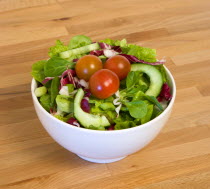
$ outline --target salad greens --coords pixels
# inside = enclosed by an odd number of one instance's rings
[[[41,83],[45,78],[46,76],[44,72],[44,67],[46,62],[48,61],[45,60],[41,60],[43,61],[39,61],[33,64],[32,67],[32,71],[31,73],[35,80],[36,80]]]
[[[36,80],[38,87],[34,92],[43,108],[55,117],[60,120],[75,126],[98,130],[115,130],[126,129],[138,126],[148,122],[161,114],[164,110],[163,103],[168,104],[172,98],[169,87],[166,72],[162,62],[157,60],[156,55],[156,50],[127,43],[126,39],[120,40],[105,39],[98,42],[93,42],[89,37],[82,35],[73,36],[67,45],[57,39],[55,46],[50,47],[48,52],[50,59],[38,61],[32,65],[32,70],[31,75]],[[117,54],[122,55],[130,61],[131,65],[131,70],[125,79],[121,80],[119,90],[113,95],[105,99],[98,99],[92,95],[87,82],[77,77],[75,70],[75,65],[78,58],[89,54],[97,56],[104,62],[108,59],[107,50],[109,51],[109,56],[113,56]],[[76,103],[74,99],[79,99]]]
[[[46,77],[51,77],[60,76],[67,68],[71,68],[75,65],[73,63],[59,57],[52,57],[54,58],[50,58],[44,65],[44,73]]]
[[[156,50],[154,49],[147,48],[132,44],[127,44],[126,40],[124,39],[120,41],[121,40],[117,40],[105,39],[106,40],[102,40],[99,42],[103,42],[112,46],[120,46],[123,54],[132,55],[138,58],[148,62],[155,62],[157,61],[156,56]]]

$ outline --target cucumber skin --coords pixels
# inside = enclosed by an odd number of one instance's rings
[[[110,124],[107,118],[104,116],[95,115],[87,113],[82,110],[80,106],[81,102],[82,99],[84,95],[84,91],[80,88],[77,93],[74,100],[74,115],[75,117],[80,123],[82,125],[86,128],[90,128],[91,126],[98,127],[103,127],[110,126]]]
[[[98,43],[95,43],[88,45],[74,49],[73,49],[59,53],[59,56],[64,59],[68,58],[73,55],[84,54],[94,50],[98,50],[100,47]]]
[[[160,71],[154,66],[146,64],[132,64],[131,67],[131,71],[139,71],[144,73],[148,75],[150,79],[150,84],[149,89],[144,93],[147,95],[156,97],[160,94],[162,87],[163,83],[163,79]]]

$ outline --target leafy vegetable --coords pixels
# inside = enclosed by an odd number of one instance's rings
[[[126,39],[118,40],[113,40],[108,38],[103,40],[102,40],[99,42],[105,43],[112,46],[117,46],[121,47],[121,48],[123,51],[124,54],[126,52],[128,47]]]
[[[74,91],[74,85],[72,84],[68,84],[66,85],[68,88],[68,92],[70,93]]]
[[[105,130],[105,128],[104,127],[99,125],[100,126],[95,127],[97,126],[90,125],[88,128],[88,129],[97,130]]]
[[[57,108],[63,112],[69,113],[73,112],[74,108],[73,102],[73,98],[72,100],[69,96],[63,95],[58,95],[57,94],[56,99]]]
[[[70,41],[68,47],[70,48],[68,49],[73,49],[88,45],[92,43],[91,39],[89,37],[82,35],[76,35],[78,36],[74,36]]]
[[[154,96],[149,96],[145,94],[141,91],[139,91],[134,95],[133,99],[134,101],[139,100],[147,100],[158,107],[159,109],[159,110],[163,111],[163,107],[162,106]]]
[[[140,59],[133,55],[124,54],[120,53],[119,55],[123,56],[128,59],[131,63],[140,63],[152,65],[156,65],[155,66],[164,64],[165,62],[165,60],[159,60],[158,62],[158,60],[154,62],[151,62]]]
[[[153,105],[148,105],[147,108],[147,113],[141,120],[141,124],[143,124],[151,120],[151,119],[153,112]]]
[[[60,120],[64,122],[67,122],[72,115],[70,114],[66,116],[61,115],[57,114],[56,114],[53,116]]]
[[[162,89],[159,96],[158,95],[158,100],[161,102],[163,99],[167,101],[170,101],[172,97],[171,92],[171,90],[168,84],[166,83],[164,83],[162,87]]]
[[[143,95],[145,96],[143,97],[155,105],[159,108],[159,110],[163,111],[163,107],[162,106],[154,96]]]
[[[116,123],[115,128],[115,130],[127,129],[128,128],[134,127],[137,125],[132,121],[123,121],[125,122],[120,122]]]
[[[35,79],[36,80],[40,82],[41,83],[45,78],[46,77],[44,73],[44,66],[47,61],[45,60],[41,60],[43,61],[39,61],[33,64],[32,66],[32,70],[31,74]]]
[[[128,102],[125,104],[127,107],[131,116],[135,118],[142,118],[146,115],[147,111],[147,104],[143,101],[131,101],[133,102]]]
[[[134,56],[140,60],[143,60],[147,62],[155,62],[157,61],[156,56],[156,51],[157,50],[144,47],[138,46],[139,45],[127,44],[127,43],[126,39],[120,40],[113,40],[108,38],[100,41],[101,42],[108,44],[112,46],[120,46],[122,50],[122,53],[126,55],[130,55]]]
[[[66,60],[59,57],[54,57],[50,59],[45,63],[44,68],[44,73],[46,77],[51,77],[60,76],[67,68],[71,68],[74,63],[71,63]]]
[[[166,71],[163,65],[158,65],[157,67],[160,71],[162,75],[163,81],[165,83],[166,83],[168,79],[167,78]]]
[[[127,53],[128,55],[132,55],[136,57],[141,60],[143,60],[149,62],[155,62],[157,61],[156,56],[156,51],[155,49],[151,49],[149,48],[143,47],[136,45],[134,45],[130,44],[129,47],[129,49]]]
[[[127,89],[129,89],[133,87],[139,80],[139,76],[138,78],[139,73],[137,71],[133,72],[135,71],[133,71],[129,72],[129,74],[127,76],[126,81],[126,85]]]
[[[60,82],[58,77],[56,77],[52,80],[50,92],[51,94],[51,106],[53,107],[55,103],[56,96],[58,95],[59,91],[59,86]]]
[[[87,99],[82,99],[81,103],[81,107],[84,112],[90,113],[90,106]]]
[[[115,105],[114,107],[113,103],[109,102],[105,102],[99,105],[101,106],[98,106],[102,109],[106,111],[109,110],[115,110]]]
[[[49,112],[51,107],[51,98],[49,94],[46,94],[40,97],[40,102],[44,109]]]
[[[48,54],[50,57],[59,56],[59,53],[65,51],[69,50],[68,49],[68,46],[65,46],[59,39],[58,41],[57,39],[56,44],[57,45],[50,47]]]

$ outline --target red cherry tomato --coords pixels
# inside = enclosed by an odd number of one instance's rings
[[[96,97],[100,99],[104,99],[109,97],[115,93],[119,88],[119,79],[117,75],[113,72],[107,69],[102,69],[94,73],[91,77],[89,81],[89,85],[91,93]]]
[[[106,69],[108,69],[114,72],[118,75],[119,79],[121,80],[125,78],[126,78],[126,77],[130,71],[131,67],[130,62],[124,57],[120,55],[116,55],[110,58],[105,62],[104,67]]]
[[[75,69],[77,76],[81,79],[85,79],[83,80],[88,81],[93,74],[97,71],[103,68],[103,65],[101,59],[94,55],[86,55],[82,57],[77,61],[75,68]]]

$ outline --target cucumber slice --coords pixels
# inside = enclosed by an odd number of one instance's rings
[[[80,104],[81,106],[81,101],[84,95],[84,91],[80,88],[77,93],[75,97],[74,104],[74,114],[75,118],[85,127],[88,128],[92,128],[92,127],[100,129],[110,125],[110,124],[107,118],[104,116],[95,115],[87,113],[82,110]]]
[[[162,88],[163,82],[162,76],[159,70],[154,66],[146,64],[132,64],[131,67],[131,71],[139,71],[144,73],[147,74],[150,79],[150,84],[148,90],[144,93],[147,95],[157,97],[159,94]]]
[[[74,49],[73,49],[59,53],[60,57],[64,59],[71,57],[72,55],[76,55],[88,53],[88,52],[99,49],[100,47],[98,43],[94,43],[89,45],[88,45]]]

